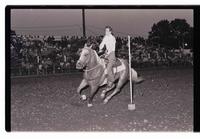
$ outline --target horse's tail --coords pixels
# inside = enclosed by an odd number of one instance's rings
[[[133,82],[138,84],[143,82],[144,80],[144,78],[138,75],[138,74],[132,67],[131,70],[132,80]]]
[[[135,69],[131,68],[132,80],[134,83],[139,84],[139,83],[142,83],[144,81],[144,78],[138,75],[138,73],[135,71]],[[125,65],[128,73],[129,73],[129,69],[128,68],[129,68],[128,60],[125,59],[121,59]],[[130,79],[128,75],[128,80]],[[128,74],[129,75],[129,74]]]

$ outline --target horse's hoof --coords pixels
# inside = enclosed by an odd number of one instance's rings
[[[107,104],[108,103],[108,99],[104,99],[103,104]]]
[[[81,95],[81,100],[85,101],[87,99],[86,95]]]
[[[92,107],[94,105],[89,103],[87,105],[88,107]]]
[[[106,92],[106,90],[103,90],[102,93],[105,94]]]
[[[105,98],[105,94],[103,93],[100,95],[101,99],[104,99]]]

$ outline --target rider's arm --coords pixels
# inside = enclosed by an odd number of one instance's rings
[[[100,45],[99,46],[100,51],[101,51],[106,43],[105,38],[106,37],[104,37]]]

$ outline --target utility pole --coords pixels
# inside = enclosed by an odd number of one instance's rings
[[[82,19],[83,31],[83,37],[85,38],[86,37],[85,26],[85,11],[86,10],[82,9]]]

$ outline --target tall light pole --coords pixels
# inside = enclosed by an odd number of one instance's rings
[[[83,37],[85,38],[86,37],[85,26],[85,11],[86,10],[82,9],[82,20],[83,32]]]

